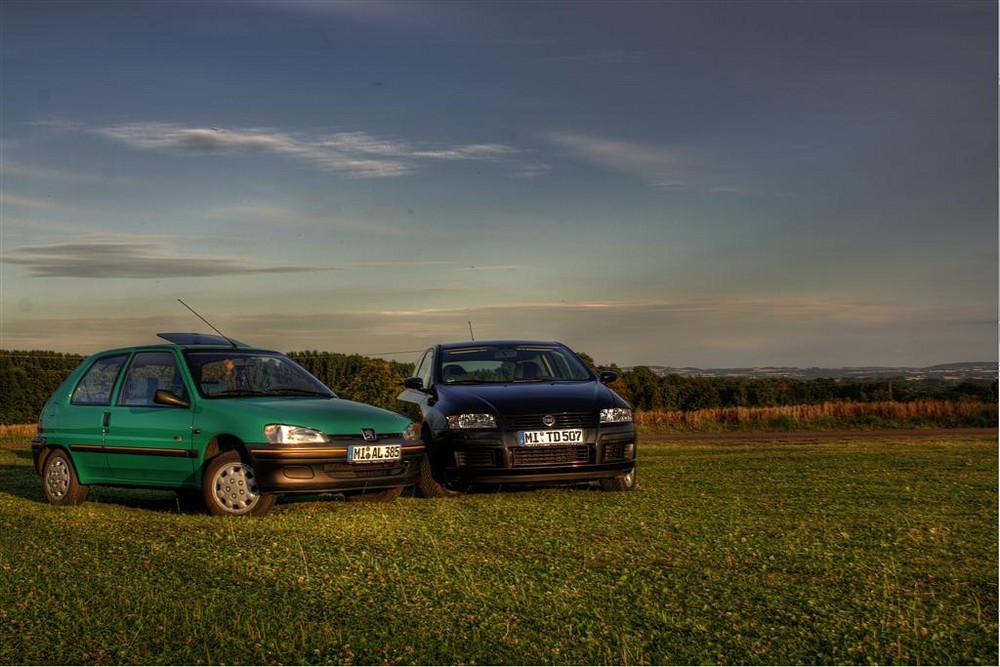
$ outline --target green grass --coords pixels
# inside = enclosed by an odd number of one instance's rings
[[[822,441],[709,443],[647,438],[640,449],[639,490],[623,494],[556,488],[431,500],[404,498],[392,504],[363,506],[325,498],[280,502],[267,518],[239,520],[180,513],[170,493],[93,488],[90,502],[71,509],[46,505],[24,439],[0,443],[0,664],[269,664],[273,663],[438,664],[874,663],[997,664],[997,450],[995,437],[919,437]]]

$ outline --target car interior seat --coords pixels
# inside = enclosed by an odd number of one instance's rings
[[[534,362],[530,361],[526,361],[518,364],[516,370],[515,375],[515,379],[530,380],[538,379],[541,373],[541,368]]]

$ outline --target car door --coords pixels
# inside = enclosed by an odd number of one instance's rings
[[[194,411],[186,406],[157,404],[154,399],[157,390],[168,390],[179,398],[190,401],[191,392],[182,375],[173,350],[136,352],[121,383],[115,403],[110,409],[105,441],[105,449],[111,470],[118,480],[145,484],[153,483],[172,486],[193,480],[196,453],[193,447],[192,416]]]
[[[113,480],[104,449],[106,425],[109,418],[114,386],[129,355],[122,353],[96,359],[90,366],[73,389],[68,405],[54,407],[54,414],[45,416],[48,440],[63,445],[69,449],[81,483],[87,484]]]

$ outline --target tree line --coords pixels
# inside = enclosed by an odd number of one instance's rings
[[[971,380],[951,382],[941,380],[909,381],[899,379],[875,380],[807,379],[660,375],[643,366],[623,370],[614,365],[596,367],[589,355],[581,354],[585,360],[598,370],[615,370],[619,376],[612,387],[640,411],[690,411],[720,408],[760,408],[842,402],[976,401],[995,404],[998,399],[997,381]],[[397,401],[403,379],[412,374],[415,365],[349,354],[313,351],[289,352],[288,356],[323,382],[340,396],[416,416],[415,406]],[[0,351],[0,424],[24,424],[36,422],[44,403],[84,358],[80,355],[41,351]]]
[[[871,380],[824,378],[811,379],[683,376],[672,374],[661,377],[646,367],[636,367],[623,372],[613,387],[639,410],[671,410],[690,411],[732,407],[757,408],[844,402],[856,403],[934,401],[973,401],[995,403],[997,399],[997,381],[967,380],[962,381],[885,379]]]

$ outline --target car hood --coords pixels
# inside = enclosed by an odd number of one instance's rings
[[[503,415],[596,410],[606,407],[627,407],[627,403],[609,388],[597,382],[528,382],[503,384],[438,386],[439,402],[447,405],[446,411],[452,414],[459,412],[490,412]]]
[[[329,435],[356,435],[361,433],[363,428],[374,428],[379,434],[400,433],[410,424],[410,419],[395,412],[340,398],[324,398],[283,397],[271,398],[218,399],[207,401],[213,411],[224,412],[257,423],[261,428],[267,424],[288,424],[318,429]]]

